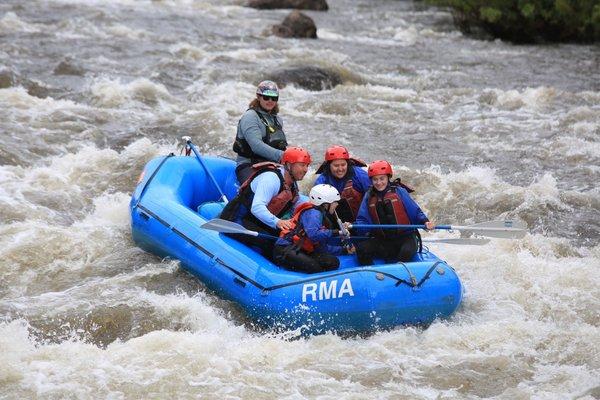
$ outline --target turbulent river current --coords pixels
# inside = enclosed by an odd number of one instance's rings
[[[329,12],[305,11],[317,24],[318,40],[271,37],[270,26],[281,22],[290,10],[254,10],[235,0],[3,0],[0,4],[0,399],[87,399],[587,399],[600,399],[600,50],[598,45],[515,45],[466,37],[454,28],[450,13],[418,3],[388,0],[329,0]],[[432,250],[455,267],[465,287],[464,302],[452,318],[423,327],[404,327],[363,336],[341,337],[331,333],[307,338],[297,332],[269,332],[254,327],[235,304],[222,300],[173,261],[162,260],[135,247],[130,234],[128,203],[141,169],[151,158],[178,150],[178,138],[190,134],[203,153],[233,157],[231,146],[237,122],[254,95],[256,83],[276,69],[313,65],[339,74],[343,84],[314,92],[292,84],[281,89],[280,108],[290,144],[306,146],[319,161],[327,145],[342,144],[362,160],[390,159],[397,173],[416,188],[415,198],[434,222],[463,225],[508,217],[528,223],[529,233],[521,240],[494,239],[483,247],[431,244]],[[302,187],[306,191],[314,179],[314,163]],[[449,237],[449,232],[434,232],[426,237]]]

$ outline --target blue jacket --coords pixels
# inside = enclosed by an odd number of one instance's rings
[[[411,224],[423,224],[429,221],[426,215],[403,187],[397,187],[396,192],[399,196],[403,204]],[[368,208],[369,196],[365,195],[361,204],[355,224],[373,224],[373,221],[369,213]],[[358,235],[363,235],[368,233],[370,229],[361,229],[363,228],[355,230]],[[377,195],[382,194],[382,192],[378,192],[373,189],[373,192]]]
[[[341,246],[331,245],[327,244],[333,235],[333,231],[324,227],[322,213],[317,209],[313,208],[303,212],[300,217],[299,221],[302,225],[305,231],[307,236],[313,243],[319,245],[315,248],[315,252],[324,253],[328,253],[334,255],[342,255],[346,253]],[[284,238],[280,238],[276,241],[276,245],[285,246],[292,243]]]
[[[371,182],[366,171],[360,167],[356,166],[351,166],[354,173],[352,178],[353,186],[356,190],[364,194],[368,189],[371,185]],[[329,184],[333,186],[341,193],[346,183],[347,179],[338,179],[332,176],[328,169],[316,179],[314,185],[321,184]]]

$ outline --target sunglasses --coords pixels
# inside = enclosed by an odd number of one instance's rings
[[[272,101],[277,102],[278,100],[278,96],[273,97],[264,95],[261,95],[264,100],[267,101],[271,100]]]

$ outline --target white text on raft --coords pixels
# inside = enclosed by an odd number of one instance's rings
[[[347,278],[342,281],[338,291],[337,287],[338,281],[336,280],[319,282],[319,284],[315,283],[308,283],[303,285],[302,296],[302,302],[306,302],[308,297],[313,301],[340,298],[346,295],[354,296],[354,293],[350,279]]]

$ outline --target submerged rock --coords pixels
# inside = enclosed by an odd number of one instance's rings
[[[293,9],[300,9],[309,10],[324,11],[328,10],[328,3],[324,0],[250,0],[246,6],[259,9],[284,9],[288,8]]]
[[[297,10],[295,10],[288,14],[282,23],[272,27],[273,34],[280,37],[289,38],[309,38],[316,39],[317,35],[316,33],[317,29],[315,23],[311,18]]]
[[[297,66],[299,67],[286,68],[275,71],[268,75],[268,79],[272,80],[283,86],[290,84],[294,84],[302,88],[313,91],[328,90],[342,83],[343,83],[342,77],[337,72],[314,66]]]
[[[81,67],[75,64],[72,59],[66,58],[59,63],[55,68],[53,72],[56,75],[71,75],[82,76],[85,74],[85,70]]]
[[[35,81],[27,81],[23,83],[26,88],[29,95],[40,98],[45,98],[49,96],[51,92],[50,89],[43,85]]]
[[[15,86],[16,81],[17,79],[16,75],[12,70],[5,68],[4,69],[0,69],[0,89],[7,88]]]

